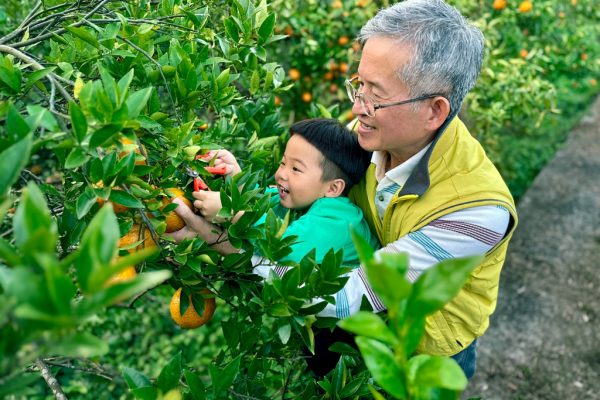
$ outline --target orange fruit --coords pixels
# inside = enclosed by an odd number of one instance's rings
[[[107,202],[112,205],[114,213],[117,214],[126,212],[129,208],[125,206],[111,201]],[[105,205],[105,200],[99,197],[95,201],[101,206]],[[97,183],[92,185],[95,187],[97,188],[101,188],[103,187],[103,183],[104,182],[100,181]],[[116,187],[115,187],[111,190],[121,190],[120,188]]]
[[[30,172],[35,175],[39,175],[41,174],[43,170],[41,166],[36,164],[34,165],[32,165],[30,169]]]
[[[354,43],[353,41],[352,47],[353,51],[357,53],[360,52],[361,48],[361,44],[357,41],[355,41]]]
[[[292,27],[288,25],[284,30],[284,33],[289,36],[293,36],[294,34],[293,28]]]
[[[561,10],[558,14],[558,17],[562,19],[565,18],[565,13],[562,11]]]
[[[118,273],[111,278],[106,282],[106,286],[110,286],[117,283],[122,282],[128,281],[136,277],[137,276],[137,272],[134,266],[129,266]]]
[[[334,94],[337,93],[337,92],[339,88],[337,84],[333,83],[331,83],[331,85],[329,87],[329,91]]]
[[[506,6],[507,5],[506,0],[494,0],[492,6],[493,9],[498,11],[503,10]]]
[[[519,6],[519,8],[518,8],[521,13],[525,13],[531,11],[533,8],[533,4],[530,2],[532,1],[524,0]]]
[[[329,64],[329,70],[334,72],[338,70],[339,66],[338,65],[335,61],[331,60]]]
[[[306,103],[310,103],[312,101],[312,97],[311,93],[307,92],[303,92],[301,97],[302,101]]]
[[[343,62],[339,64],[339,71],[342,75],[343,74],[347,73],[349,69],[349,65],[347,63]]]
[[[291,68],[288,72],[288,74],[289,78],[293,81],[300,79],[301,75],[299,70],[295,68]]]
[[[341,0],[336,0],[334,1],[333,1],[331,6],[332,6],[333,9],[339,9],[343,7],[343,4]]]
[[[524,49],[521,49],[519,53],[519,54],[521,58],[525,58],[527,57],[529,53],[528,54],[528,50]]]
[[[280,97],[279,96],[275,96],[274,101],[274,105],[277,106],[281,106],[282,102]]]
[[[181,229],[185,226],[185,222],[173,210],[169,212],[166,216],[166,233],[174,232]],[[192,202],[186,198],[184,193],[181,189],[177,188],[168,188],[164,190],[171,198],[162,198],[163,206],[161,209],[171,203],[172,198],[177,198],[179,199],[190,208],[192,208]]]
[[[357,0],[356,3],[357,6],[360,7],[366,7],[369,3],[370,0]]]
[[[129,139],[127,138],[123,138],[119,141],[124,145],[129,145],[136,144],[136,148],[134,149],[134,153],[143,155],[145,157],[147,156],[147,152],[145,147],[142,144],[142,151],[140,151],[140,146],[135,143]],[[147,165],[147,164],[146,160],[136,160],[134,165]],[[119,157],[121,158],[127,155],[128,153],[127,151],[123,151],[119,153]]]
[[[206,131],[204,130],[208,129],[208,124],[206,123],[204,123],[200,125],[199,128],[200,131]]]
[[[142,230],[139,224],[134,224],[131,228],[128,233],[127,233],[119,239],[118,246],[120,248],[129,246],[137,242],[144,241],[136,247],[127,249],[128,252],[132,253],[140,249],[145,248],[149,248],[158,246],[152,237],[149,229],[145,227]]]
[[[214,297],[208,298],[204,298],[204,309],[201,316],[197,313],[193,305],[191,294],[189,297],[189,305],[182,316],[181,314],[180,305],[182,288],[179,288],[174,294],[170,303],[170,313],[171,317],[176,324],[182,328],[187,329],[193,329],[201,326],[207,323],[212,318],[216,306]],[[212,294],[211,290],[205,289],[200,292],[203,294]]]
[[[333,78],[333,72],[329,71],[324,74],[324,79],[327,81],[331,81]]]
[[[583,61],[584,61],[588,60],[588,55],[587,53],[583,53],[580,55],[580,59]]]
[[[596,86],[597,84],[597,80],[593,78],[589,80],[591,81],[590,82],[591,86]]]
[[[338,43],[340,46],[344,46],[348,44],[350,41],[350,40],[347,35],[346,37],[345,35],[340,37],[339,36]]]

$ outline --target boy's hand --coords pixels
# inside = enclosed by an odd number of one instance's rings
[[[207,220],[217,222],[215,218],[217,214],[222,207],[220,196],[220,192],[206,191],[196,191],[191,193],[195,200],[193,203],[194,207],[199,211],[201,215],[205,217]]]
[[[233,176],[242,171],[235,157],[232,153],[227,150],[222,149],[220,150],[212,150],[205,154],[196,158],[209,162],[214,159],[213,167],[225,166],[225,175],[229,175]]]

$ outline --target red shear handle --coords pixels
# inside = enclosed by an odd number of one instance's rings
[[[193,185],[194,191],[209,190],[210,192],[210,189],[206,183],[200,177],[196,177],[193,181]]]
[[[210,166],[204,167],[205,170],[211,174],[216,175],[224,175],[227,173],[226,170],[226,165],[222,165],[218,166]]]

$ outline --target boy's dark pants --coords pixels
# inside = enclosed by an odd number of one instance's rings
[[[321,329],[315,333],[315,354],[313,355],[305,348],[305,352],[308,356],[306,360],[309,367],[312,372],[319,377],[323,377],[335,367],[341,356],[340,353],[329,351],[329,349],[334,343],[339,342],[345,343],[357,349],[354,338],[355,336],[337,327],[332,331],[325,329]]]

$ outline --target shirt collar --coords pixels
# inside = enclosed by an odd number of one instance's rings
[[[375,175],[378,182],[379,182],[385,177],[401,186],[403,186],[406,182],[416,166],[432,144],[431,142],[417,153],[401,164],[390,170],[385,173],[385,166],[390,156],[390,154],[386,151],[374,151],[373,153],[371,162],[376,165]]]

